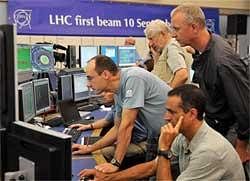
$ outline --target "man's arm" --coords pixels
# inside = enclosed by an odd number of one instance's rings
[[[114,157],[121,163],[124,157],[129,144],[130,144],[132,133],[132,132],[137,115],[138,111],[138,109],[123,109],[122,114],[122,119],[121,123],[119,127],[117,138],[117,145]]]
[[[100,119],[94,122],[95,123],[87,124],[73,124],[68,127],[73,128],[77,128],[77,130],[82,131],[92,129],[96,129],[105,127],[109,125],[111,123],[109,122],[104,118],[102,119]]]
[[[135,120],[137,116],[138,110],[139,109],[123,109],[122,112],[122,119],[120,123],[119,128],[117,135],[117,144],[115,153],[114,158],[121,164],[122,161],[125,155],[129,144],[131,140],[132,131],[133,129]],[[96,168],[100,171],[106,173],[111,173],[116,171],[119,169],[118,167],[113,165],[110,163],[103,163],[105,164],[98,165]]]
[[[173,79],[171,80],[170,85],[173,89],[174,88],[183,84],[188,80],[188,74],[187,65],[185,61],[185,55],[184,51],[177,42],[173,42],[169,44],[167,52],[167,63],[174,75]]]
[[[167,159],[162,156],[159,156],[157,160],[157,180],[162,180],[162,179],[170,181],[171,179],[172,181],[171,168],[171,164],[170,159]]]
[[[72,146],[73,152],[73,154],[86,154],[97,150],[112,144],[116,140],[117,136],[118,129],[116,125],[115,127],[116,124],[106,133],[107,134],[95,143],[92,145],[85,145],[75,144]]]
[[[93,129],[97,129],[106,127],[111,123],[109,122],[105,119],[104,118],[99,120],[98,120],[93,123],[89,124],[91,125],[92,124],[91,128]]]
[[[92,169],[91,170],[85,169],[83,170],[79,173],[80,177],[94,175],[95,177],[95,181],[111,181],[109,180],[115,181],[134,180],[145,178],[150,176],[155,175],[156,169],[156,164],[157,164],[156,160],[153,160],[148,162],[136,165],[125,170],[109,174],[105,174],[96,170]]]
[[[188,72],[186,68],[182,68],[178,70],[174,73],[174,77],[170,83],[169,82],[170,87],[174,88],[184,84],[188,79]]]
[[[237,135],[238,133],[238,139],[237,137],[235,148],[238,153],[240,157],[242,162],[249,160],[250,160],[250,154],[248,148],[248,143],[250,131],[249,122],[250,116],[249,118],[249,113],[250,109],[249,104],[250,97],[249,96],[250,89],[249,80],[246,74],[244,74],[243,70],[231,70],[227,67],[225,66],[221,66],[219,70],[221,81],[223,85],[223,89],[225,92],[225,96],[227,97],[227,101],[230,107],[230,108],[234,115],[238,124]]]

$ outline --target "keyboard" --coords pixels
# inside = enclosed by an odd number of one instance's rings
[[[80,111],[85,111],[90,112],[96,110],[100,108],[100,106],[96,104],[89,104],[82,106],[77,109]]]
[[[72,137],[72,142],[75,143],[76,143],[78,139],[81,135],[81,132],[83,132],[76,129],[78,128],[64,128],[66,129],[62,132],[68,135],[71,135]]]
[[[51,119],[46,122],[46,124],[50,126],[51,127],[56,127],[62,125],[64,123],[62,119],[62,117],[55,117]]]
[[[68,121],[64,123],[64,126],[67,127],[73,124],[90,124],[94,122],[94,118],[92,119],[84,119],[76,121]]]
[[[91,145],[95,143],[103,137],[101,136],[89,136],[91,137],[88,136],[86,137],[84,137],[84,145]]]

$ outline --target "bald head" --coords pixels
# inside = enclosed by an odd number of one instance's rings
[[[136,42],[136,41],[133,37],[129,37],[125,39],[125,41],[124,45],[128,46],[129,45],[134,46]]]
[[[98,55],[94,57],[88,62],[88,67],[93,66],[95,70],[98,74],[99,76],[104,70],[108,70],[111,74],[115,75],[118,71],[118,69],[116,65],[113,61],[112,59],[107,56],[102,55]]]

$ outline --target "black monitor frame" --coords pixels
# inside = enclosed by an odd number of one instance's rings
[[[35,109],[35,100],[34,95],[33,82],[31,81],[19,85],[18,88],[19,107],[19,120],[22,121],[28,122],[35,117],[36,114]],[[28,105],[26,104],[30,104],[29,106],[31,106],[31,110],[26,110],[29,108],[25,107]],[[30,93],[28,96],[30,97],[27,97],[26,93]],[[27,102],[27,101],[31,101],[28,103]]]
[[[80,45],[79,48],[79,64],[81,68],[85,68],[87,63],[87,61],[88,61],[95,56],[99,54],[99,46],[94,46]],[[82,48],[94,48],[92,49],[96,48],[96,54],[92,56],[85,60],[81,60],[83,59],[83,54],[87,52],[83,52]]]
[[[50,97],[49,82],[48,78],[45,78],[41,79],[33,80],[34,91],[35,103],[36,115],[43,113],[44,113],[50,110],[51,100],[50,102]],[[39,85],[40,86],[43,85],[47,87],[47,93],[45,93],[49,96],[44,97],[43,95],[39,101],[37,95],[36,93]],[[42,108],[38,108],[38,104],[41,104],[38,102],[42,100],[43,102],[45,98],[46,100],[47,98],[48,104]]]
[[[15,37],[16,33],[15,28],[13,25],[0,25],[0,127],[4,127],[8,129],[10,125],[10,123],[18,119],[18,107],[17,88],[16,90],[17,84],[16,67],[17,63],[16,58],[16,50]]]
[[[21,157],[27,159],[34,164],[33,172],[35,176],[35,180],[71,180],[72,161],[71,142],[71,136],[58,132],[52,130],[48,130],[31,124],[19,121],[17,121],[12,124],[12,128],[11,132],[7,133],[6,137],[7,143],[6,164],[6,168],[5,172],[14,172],[20,169],[18,167],[20,163],[19,158]],[[29,180],[29,178],[26,179]]]
[[[59,76],[58,81],[58,100],[59,102],[66,101],[72,101],[73,99],[72,81],[72,77],[71,74],[67,74],[69,75],[63,75]]]

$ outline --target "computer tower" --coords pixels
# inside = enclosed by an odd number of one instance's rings
[[[66,52],[67,56],[66,54],[67,58],[66,59],[67,67],[70,68],[75,68],[76,66],[76,47],[72,45],[69,45],[67,49],[67,54]]]

